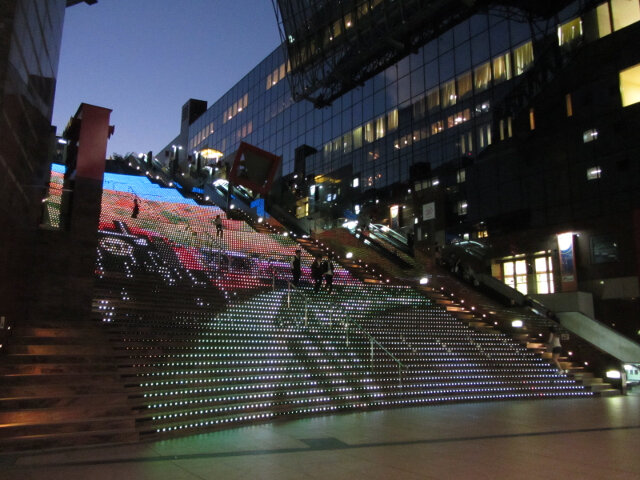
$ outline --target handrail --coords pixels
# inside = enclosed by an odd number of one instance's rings
[[[395,356],[374,337],[362,327],[360,323],[348,313],[344,307],[332,301],[331,302],[332,306],[339,308],[347,319],[348,320],[345,325],[346,331],[346,342],[348,347],[349,339],[349,320],[369,341],[371,345],[371,357],[373,360],[373,347],[376,343],[398,366],[399,383],[402,384],[402,369],[406,370],[409,368]],[[302,292],[300,288],[296,287],[291,281],[287,280],[288,293],[287,294],[287,307],[290,308],[290,297],[292,289],[300,294],[303,299],[305,307],[304,322],[305,320],[305,327],[308,327],[308,305],[309,303],[306,295]],[[333,314],[333,308],[330,313]],[[274,289],[275,287],[275,280],[274,282]]]

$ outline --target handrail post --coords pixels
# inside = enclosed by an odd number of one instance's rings
[[[374,342],[372,337],[370,340],[370,360],[373,364],[374,354]]]
[[[308,327],[308,305],[306,299],[306,298],[304,299],[305,305],[304,323],[305,327]]]
[[[349,325],[348,321],[345,322],[346,336],[346,345],[348,348],[349,344]]]

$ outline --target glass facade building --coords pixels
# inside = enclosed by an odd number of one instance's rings
[[[25,275],[15,275],[32,261],[37,230],[42,208],[42,201],[49,175],[50,152],[55,136],[52,131],[51,120],[66,0],[3,0],[0,4],[0,142],[0,210],[0,243],[2,247],[0,257],[0,287],[4,308],[3,313],[11,321],[25,304],[15,300],[24,297],[28,289]]]
[[[287,80],[287,63],[283,48],[278,48],[188,126],[182,147],[193,157],[209,147],[230,155],[243,141],[282,156],[281,183],[296,196],[289,209],[301,219],[330,211],[337,218],[368,211],[371,218],[406,232],[427,243],[448,243],[452,238],[489,240],[505,245],[494,260],[493,275],[527,293],[550,293],[562,289],[553,243],[560,232],[582,227],[590,233],[583,236],[621,235],[616,226],[596,220],[621,215],[633,231],[638,200],[638,165],[631,155],[639,147],[634,134],[621,126],[638,122],[639,59],[632,46],[638,41],[639,0],[575,1],[548,20],[531,22],[514,10],[496,9],[470,17],[322,109],[308,101],[293,102]],[[626,254],[619,252],[618,261],[631,267],[591,268],[582,276],[587,290],[604,276],[629,279],[637,293],[639,247],[633,245],[633,232],[628,232]],[[517,236],[534,228],[541,232],[538,242],[517,242]],[[170,157],[170,143],[158,159]],[[523,263],[509,254],[525,255]],[[350,28],[346,18],[340,28]]]

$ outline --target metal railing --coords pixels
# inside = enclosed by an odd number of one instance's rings
[[[343,323],[345,330],[345,336],[346,346],[349,347],[349,336],[350,328],[355,327],[359,334],[363,335],[370,343],[370,358],[373,362],[374,354],[374,346],[376,345],[390,358],[395,362],[398,368],[398,379],[401,386],[402,384],[402,370],[408,370],[407,366],[385,347],[379,341],[363,328],[361,324],[354,318],[350,315],[344,307],[334,302],[331,302],[333,308],[328,311],[330,315],[329,320],[332,326],[334,324],[333,317],[335,311],[339,310],[344,317]],[[287,280],[287,308],[291,308],[291,296],[292,292],[299,294],[303,300],[304,306],[304,326],[308,327],[309,307],[309,301],[306,295],[290,281]],[[275,290],[275,274],[273,280],[273,286]]]

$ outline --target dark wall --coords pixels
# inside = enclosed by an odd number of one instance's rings
[[[54,136],[51,125],[51,120],[65,8],[65,0],[3,0],[0,4],[0,291],[0,315],[7,315],[9,322],[24,313],[29,303],[29,283],[26,273],[32,257],[36,233],[40,219],[42,202],[49,173],[49,159]]]

